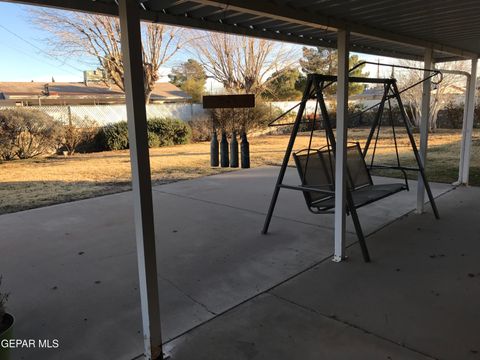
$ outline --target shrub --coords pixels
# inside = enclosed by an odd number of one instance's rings
[[[122,121],[120,122],[111,124],[104,126],[98,134],[96,141],[98,142],[100,150],[121,150],[128,149],[129,145],[128,134],[128,126],[126,121]]]
[[[3,159],[8,160],[13,159],[15,156],[21,159],[26,159],[50,153],[54,151],[58,146],[62,131],[62,124],[43,112],[36,110],[21,108],[4,110],[0,112],[0,155]]]
[[[209,114],[215,128],[225,130],[229,133],[235,131],[239,133],[244,131],[249,132],[264,129],[268,126],[269,122],[279,116],[283,112],[278,108],[258,100],[254,108],[234,109],[213,109],[209,110]]]
[[[201,117],[188,121],[188,123],[192,132],[192,141],[210,141],[211,139],[213,129],[212,128],[212,121],[210,118]]]
[[[439,128],[444,128],[461,129],[463,124],[463,115],[464,111],[463,104],[461,105],[454,104],[453,102],[450,102],[445,105],[445,107],[439,111],[437,120],[437,124]]]
[[[166,119],[155,118],[147,121],[148,131],[148,137],[149,147],[167,146],[187,143],[191,137],[191,129],[187,124],[180,120],[166,118]],[[101,150],[121,150],[128,149],[129,145],[128,134],[128,126],[126,121],[111,124],[103,127],[96,137],[95,142],[99,145],[95,146]]]
[[[174,129],[170,122],[165,119],[157,118],[152,119],[148,120],[148,131],[154,134],[156,134],[160,142],[160,146],[166,146],[173,145]]]
[[[165,118],[153,118],[148,120],[148,131],[152,132],[158,136],[160,141],[160,146],[166,146],[173,145],[184,144],[189,142],[191,138],[191,129],[189,125],[182,121],[177,119]]]
[[[68,155],[73,155],[77,150],[82,149],[88,148],[88,145],[94,141],[95,137],[98,132],[98,124],[94,121],[87,118],[80,118],[75,116],[71,116],[67,124],[63,125],[63,130],[61,140],[62,147],[67,151]]]
[[[349,128],[362,127],[369,127],[373,124],[378,112],[378,106],[368,110],[363,104],[351,104],[348,108],[348,117],[347,124]],[[397,126],[402,125],[403,121],[398,107],[392,104],[391,113],[393,122]],[[382,120],[382,126],[391,125],[390,116],[388,106],[386,106],[383,111]],[[334,128],[336,127],[336,108],[329,108],[328,114],[331,123]],[[323,129],[324,125],[322,120],[320,120],[321,126]]]
[[[242,123],[245,124],[243,127],[247,132],[259,129],[263,129],[267,127],[270,122],[281,114],[282,112],[279,108],[272,106],[273,105],[257,101],[256,106],[244,112],[240,111],[241,116],[240,117]],[[240,131],[243,129],[238,129],[236,130]]]
[[[463,126],[464,104],[458,104],[450,102],[445,105],[445,107],[439,111],[437,123],[438,123],[438,128],[442,128],[461,129]],[[479,129],[480,125],[480,104],[477,104],[474,111],[474,127]]]
[[[186,123],[180,120],[172,120],[172,124],[174,129],[174,135],[173,140],[174,144],[178,145],[181,144],[186,144],[191,141],[192,133],[190,126]]]
[[[148,144],[149,148],[159,147],[161,146],[161,142],[160,137],[156,134],[150,131],[148,131]]]
[[[9,124],[3,123],[0,119],[0,159],[5,160],[12,160],[16,156],[15,141],[18,134],[15,128]],[[0,118],[1,119],[1,114]]]

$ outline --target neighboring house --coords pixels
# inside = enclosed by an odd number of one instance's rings
[[[53,105],[89,105],[112,104],[120,104],[125,103],[125,97],[123,92],[116,86],[108,86],[100,82],[90,83],[85,84],[81,82],[77,83],[73,82],[64,83],[58,82],[45,83],[39,82],[0,82],[0,106],[16,106]],[[155,86],[150,99],[150,103],[165,103],[186,102],[192,98],[173,84],[163,82],[159,82]]]
[[[384,90],[383,87],[374,86],[365,88],[362,93],[353,95],[349,97],[349,102],[367,107],[373,106],[379,102],[382,98]]]
[[[351,96],[352,99],[364,99],[366,100],[381,99],[384,91],[383,86],[381,87],[376,86],[372,87],[366,87],[362,93]]]

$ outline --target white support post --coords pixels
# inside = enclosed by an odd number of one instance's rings
[[[125,86],[129,141],[132,176],[132,185],[139,278],[144,344],[144,358],[149,359],[162,359],[162,345],[157,270],[152,192],[148,144],[143,67],[139,4],[137,0],[119,0],[119,11],[121,31],[121,44],[123,55]]]
[[[465,148],[467,140],[467,124],[468,110],[469,104],[470,90],[471,76],[469,75],[466,80],[465,93],[465,97],[463,113],[462,124],[462,134],[461,141],[460,156],[459,163],[458,180],[452,184],[454,185],[465,185],[463,177],[463,173],[465,154]]]
[[[471,59],[471,72],[469,80],[466,85],[466,91],[463,122],[462,135],[462,139],[458,183],[461,184],[468,185],[469,179],[469,172],[471,152],[471,147],[473,128],[476,93],[476,83],[478,58],[476,57]]]
[[[426,165],[428,142],[428,134],[430,114],[431,84],[431,80],[429,79],[423,82],[422,100],[421,107],[420,137],[420,145],[419,154],[425,170],[426,169]],[[424,213],[425,191],[425,187],[419,172],[418,176],[417,195],[417,213]],[[424,56],[424,69],[433,69],[433,50],[426,48]],[[424,71],[424,79],[432,74],[428,71]]]
[[[348,81],[349,59],[349,41],[350,33],[346,30],[339,30],[337,34],[338,64],[337,95],[336,135],[335,176],[335,217],[334,240],[334,261],[339,262],[345,258],[346,228],[346,177],[347,134],[348,100]]]

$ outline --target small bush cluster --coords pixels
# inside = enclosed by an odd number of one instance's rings
[[[99,151],[108,150],[119,150],[128,149],[129,145],[128,134],[128,126],[126,121],[121,121],[123,122],[113,123],[105,126],[101,128],[96,137],[95,142],[97,146]]]
[[[457,105],[451,102],[446,105],[444,109],[440,110],[438,115],[437,122],[437,126],[440,128],[444,128],[461,129],[463,125],[463,117],[464,109],[462,105]]]
[[[61,146],[60,150],[66,151],[68,155],[73,155],[76,151],[87,152],[92,148],[90,144],[93,142],[99,130],[98,124],[94,121],[86,117],[82,118],[74,116],[70,116],[70,118],[63,126],[63,130],[61,140]]]
[[[451,102],[447,103],[445,107],[439,111],[438,115],[437,124],[438,128],[442,128],[461,129],[463,125],[464,108],[464,104],[456,104]],[[480,104],[477,104],[474,111],[474,128],[480,128]]]
[[[20,108],[16,109],[8,109],[0,111],[0,160],[26,159],[39,156],[50,155],[56,152],[65,151],[68,155],[72,155],[84,146],[92,142],[98,131],[98,125],[87,118],[82,119],[71,115],[70,120],[62,121],[57,121],[47,114],[41,111],[25,108]]]
[[[180,120],[167,118],[154,118],[148,120],[147,124],[148,128],[148,139],[149,147],[155,147],[175,145],[189,143],[191,136],[191,130],[188,124]],[[101,129],[96,137],[95,142],[99,150],[123,150],[129,148],[128,131],[128,126],[126,121],[116,123],[105,126]]]
[[[222,108],[209,110],[210,124],[210,129],[214,128],[224,130],[231,134],[234,130],[238,133],[245,131],[247,133],[267,128],[269,123],[283,112],[279,108],[257,100],[257,102],[254,108],[224,109]],[[199,128],[202,128],[202,135],[206,134],[207,122],[203,120],[203,123],[199,124]],[[203,140],[201,139],[194,139],[195,140]]]
[[[15,158],[25,159],[47,154],[54,152],[60,144],[63,133],[63,128],[61,123],[55,120],[50,116],[40,111],[20,108],[22,109],[9,109],[0,111],[0,159],[5,160],[11,160]]]
[[[157,136],[158,140],[159,146],[167,146],[174,145],[185,144],[189,142],[191,138],[191,130],[190,126],[186,123],[182,121],[177,119],[163,118],[154,118],[148,120],[148,131],[152,134]]]
[[[86,118],[78,118],[71,115],[67,121],[57,121],[47,114],[37,110],[25,108],[12,109],[0,110],[0,160],[24,159],[61,152],[71,155],[78,151],[85,152],[128,149],[129,145],[128,134],[128,127],[126,121],[116,123],[101,127],[95,122]],[[181,120],[166,118],[154,118],[148,120],[148,142],[150,147],[155,147],[184,144],[190,141],[192,132],[190,126]]]
[[[197,142],[206,141],[210,141],[212,136],[213,131],[212,122],[211,118],[205,117],[200,117],[202,118],[197,118],[189,121],[188,123],[192,131],[192,140]]]
[[[348,106],[348,118],[347,127],[359,127],[369,125],[372,123],[375,115],[373,111],[368,111],[364,112],[364,106],[356,104]],[[304,117],[304,122],[301,123],[299,130],[300,132],[311,131],[313,126],[313,120],[314,116],[313,112],[311,113],[307,113]],[[320,109],[317,109],[317,118],[315,122],[315,130],[325,129],[325,123],[323,119],[321,114]],[[330,122],[335,129],[336,126],[336,108],[329,108],[328,115]]]

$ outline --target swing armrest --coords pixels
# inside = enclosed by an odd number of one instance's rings
[[[404,171],[419,171],[419,169],[410,167],[399,166],[383,165],[380,164],[376,165],[367,165],[368,169],[390,169]]]
[[[382,169],[399,170],[402,174],[405,182],[406,190],[409,191],[409,187],[408,180],[407,171],[419,171],[419,169],[415,168],[399,166],[383,165],[379,164],[377,165],[370,165],[368,166],[369,172],[373,169]]]
[[[327,194],[330,195],[334,195],[336,191],[321,189],[317,187],[308,186],[296,185],[298,186],[282,184],[278,187],[294,190],[305,191],[309,191]]]

